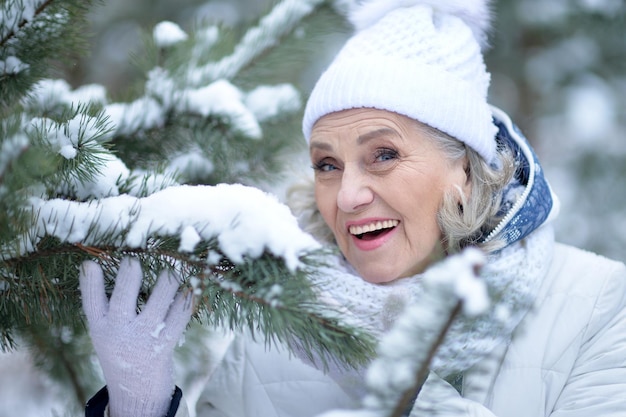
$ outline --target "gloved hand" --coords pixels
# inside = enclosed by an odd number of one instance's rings
[[[481,404],[476,402],[462,397],[456,389],[446,381],[431,371],[419,394],[409,417],[426,416],[451,417],[495,417],[493,413]]]
[[[83,306],[89,325],[89,332],[105,378],[109,395],[109,413],[111,417],[161,417],[166,415],[175,388],[173,372],[173,353],[190,319],[192,311],[192,297],[190,291],[178,291],[180,279],[169,271],[162,272],[143,310],[137,314],[137,299],[141,286],[143,276],[139,260],[126,258],[121,261],[114,290],[109,302],[106,297],[102,268],[96,263],[88,260],[82,264],[79,277]]]

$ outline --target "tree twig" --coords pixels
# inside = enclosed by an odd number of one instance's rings
[[[405,391],[403,393],[398,403],[389,417],[400,417],[408,415],[407,411],[410,411],[426,380],[430,371],[430,365],[438,348],[442,343],[452,324],[461,311],[462,307],[462,301],[459,301],[451,312],[449,317],[446,323],[431,346],[428,352],[427,359],[423,362],[421,367],[417,371],[415,379],[415,384]]]

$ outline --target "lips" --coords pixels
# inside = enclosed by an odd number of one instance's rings
[[[375,249],[381,246],[389,239],[399,222],[398,220],[387,219],[385,220],[375,220],[349,225],[348,230],[354,243],[359,249],[367,251]]]

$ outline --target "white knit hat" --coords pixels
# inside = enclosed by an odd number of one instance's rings
[[[308,142],[314,124],[320,117],[333,112],[355,108],[372,108],[386,110],[404,115],[436,128],[467,144],[475,150],[488,162],[493,162],[496,152],[495,134],[497,130],[492,121],[492,114],[486,98],[491,75],[486,71],[481,50],[486,44],[486,32],[490,19],[487,0],[370,0],[352,10],[350,17],[356,31],[315,85],[306,106],[303,122],[303,132]]]

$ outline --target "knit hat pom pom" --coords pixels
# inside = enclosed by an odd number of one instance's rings
[[[462,20],[470,29],[483,50],[488,47],[487,34],[490,28],[491,18],[491,11],[489,7],[489,0],[353,0],[348,6],[348,18],[357,31],[365,29],[373,25],[387,14],[395,9],[411,7],[419,5],[429,6],[435,11],[441,13],[455,16]]]

